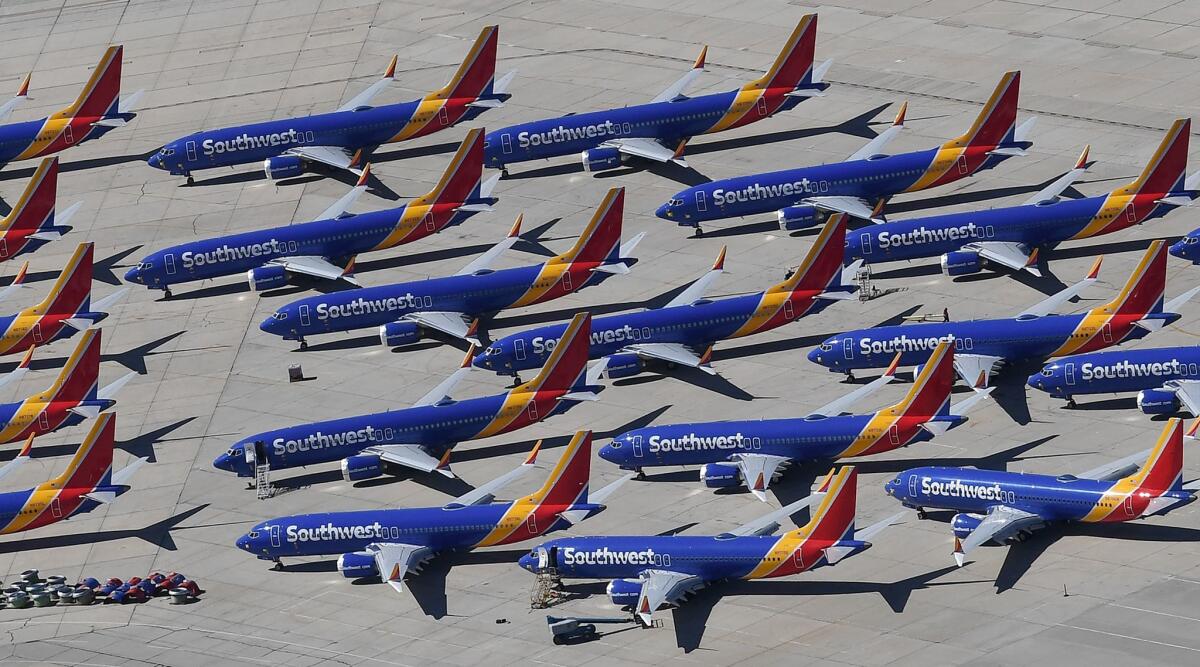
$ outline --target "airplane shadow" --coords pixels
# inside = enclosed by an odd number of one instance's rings
[[[453,567],[480,564],[514,563],[528,551],[523,548],[493,551],[469,551],[440,554],[424,566],[417,574],[408,576],[405,582],[408,590],[412,595],[424,614],[436,620],[449,615],[446,591],[446,578]]]
[[[183,335],[186,331],[179,331],[122,352],[101,354],[101,362],[114,361],[141,375],[147,374],[146,357],[166,353],[153,351],[174,339]],[[69,357],[39,358],[35,351],[35,357],[30,361],[30,370],[41,370],[60,369],[66,362]],[[0,374],[11,372],[18,365],[19,361],[0,363]],[[172,353],[182,351],[212,350],[227,346],[208,346],[208,347],[179,350],[172,350]]]
[[[196,436],[168,439],[164,436],[195,420],[198,416],[191,416],[142,434],[128,440],[114,442],[114,448],[125,451],[135,458],[146,457],[149,463],[157,463],[154,445],[164,443],[195,439],[213,436]],[[80,443],[71,442],[52,446],[38,446],[31,450],[31,458],[36,459],[49,458],[72,455],[78,450]],[[9,461],[16,457],[17,449],[6,452],[0,452],[0,462]]]
[[[93,279],[114,286],[122,286],[122,282],[115,272],[115,268],[128,268],[120,262],[144,246],[137,245],[93,262]],[[25,284],[57,280],[61,273],[58,269],[51,271],[39,271],[26,273]],[[0,286],[10,285],[14,276],[7,276],[0,279]]]
[[[60,161],[59,172],[71,172],[135,162],[144,162],[158,152],[157,148],[143,153],[112,156],[74,161]],[[16,169],[0,172],[0,181],[4,181],[16,179],[30,179],[36,171],[36,165],[26,168]]]
[[[1035,184],[1001,187],[982,190],[965,190],[902,202],[892,202],[887,205],[885,213],[888,217],[897,213],[906,213],[950,206],[990,201],[1006,197],[1036,193],[1060,177],[1055,176],[1040,183]],[[1097,179],[1077,182],[1075,186],[1114,181],[1126,181],[1130,178],[1113,177],[1115,178]],[[1081,195],[1078,190],[1072,188],[1065,193]]]
[[[787,339],[744,345],[732,348],[718,348],[714,350],[712,357],[713,363],[729,359],[734,359],[786,351],[792,351],[813,346],[838,333],[838,332],[814,334]],[[917,304],[902,311],[874,325],[874,327],[880,327],[891,326],[903,323],[905,317],[912,315],[922,309],[924,304]]]
[[[1016,424],[1025,425],[1032,421],[1028,406],[1027,379],[1032,373],[1039,372],[1044,364],[1044,360],[1037,359],[1007,363],[1000,372],[990,375],[991,384],[995,388],[990,396]]]
[[[1097,410],[1132,410],[1137,408],[1137,402],[1136,397],[1130,396],[1131,397],[1114,398],[1082,403],[1078,402],[1078,397],[1075,405],[1063,405],[1061,409],[1068,410],[1090,411]]]
[[[168,551],[176,551],[177,547],[171,534],[173,530],[181,530],[200,526],[181,527],[179,524],[207,508],[209,504],[205,503],[162,520],[143,528],[60,535],[0,542],[0,553],[9,553],[95,544],[130,538],[137,538]]]
[[[929,466],[960,467],[970,467],[989,470],[1006,471],[1009,465],[1014,463],[1034,460],[1076,456],[1078,453],[1066,453],[1023,456],[1028,452],[1058,437],[1055,433],[997,452],[978,457],[961,456],[951,457],[935,457],[912,459],[884,460],[869,458],[856,459],[853,463],[861,474],[899,473],[913,468]]]
[[[654,375],[646,375],[613,381],[613,386],[635,386],[663,380],[671,377],[705,390],[725,396],[734,400],[745,401],[751,401],[761,397],[751,394],[720,375],[712,375],[692,367],[659,363],[649,370]]]

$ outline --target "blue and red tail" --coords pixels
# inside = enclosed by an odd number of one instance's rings
[[[529,497],[530,501],[538,504],[559,507],[570,507],[587,501],[592,447],[592,431],[580,431],[575,434],[541,488]]]
[[[742,89],[784,89],[791,90],[812,82],[817,28],[817,14],[809,14],[802,17],[772,65],[764,75],[745,85]]]
[[[16,237],[13,242],[24,243],[22,237],[41,231],[46,231],[53,227],[56,206],[58,173],[59,169],[57,157],[43,159],[23,192],[8,215],[0,223],[0,229],[6,237],[11,232]]]
[[[589,356],[591,324],[591,313],[577,313],[571,320],[547,361],[535,378],[512,390],[513,393],[524,392],[563,392],[568,393],[586,391],[586,366]]]
[[[582,263],[611,264],[619,260],[623,220],[623,210],[625,190],[622,186],[609,190],[572,248],[560,255],[552,259],[547,263]]]
[[[470,50],[449,82],[443,87],[425,99],[460,99],[473,101],[490,93],[495,74],[498,39],[498,26],[492,25],[483,28]]]
[[[773,286],[766,291],[770,293],[780,292],[807,291],[824,292],[841,285],[846,232],[846,213],[835,213],[830,216],[801,264],[788,279]]]
[[[991,96],[967,132],[944,145],[947,148],[964,148],[968,147],[991,148],[1014,142],[1019,94],[1020,71],[1011,71],[1004,74]]]
[[[1154,154],[1137,179],[1126,185],[1113,191],[1112,196],[1133,195],[1151,195],[1157,200],[1185,190],[1184,181],[1186,177],[1187,159],[1189,148],[1190,118],[1176,119],[1163,138]]]
[[[123,51],[123,46],[117,45],[108,48],[93,71],[87,83],[74,102],[55,115],[74,118],[104,118],[118,114]]]
[[[1136,485],[1136,491],[1148,493],[1156,496],[1171,491],[1180,491],[1183,487],[1182,473],[1183,467],[1183,421],[1178,418],[1172,418],[1164,427],[1145,464],[1129,480]]]
[[[90,491],[111,485],[115,426],[115,413],[104,413],[97,418],[65,470],[58,476],[46,483],[54,488]]]
[[[484,152],[483,147],[484,131],[478,127],[469,131],[433,190],[412,200],[411,206],[429,206],[466,203],[479,196],[482,178]]]
[[[928,360],[921,368],[907,394],[900,402],[887,409],[896,415],[922,418],[943,417],[948,416],[952,390],[956,377],[954,366],[954,348],[952,342],[942,341],[935,347]]]
[[[93,265],[94,243],[88,242],[79,244],[55,282],[47,296],[37,307],[39,313],[72,316],[90,311],[90,299],[93,277]]]
[[[1152,242],[1117,296],[1107,304],[1091,310],[1091,313],[1126,315],[1144,315],[1162,312],[1165,292],[1167,247],[1165,241],[1160,239]]]
[[[855,528],[857,485],[857,470],[852,466],[846,466],[830,472],[816,491],[824,494],[819,504],[811,513],[811,519],[806,525],[796,530],[819,544],[836,542],[853,537]]]
[[[36,402],[78,402],[96,399],[100,359],[101,329],[89,329],[84,332],[75,348],[50,388],[32,399]]]

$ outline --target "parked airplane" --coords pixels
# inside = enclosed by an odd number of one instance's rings
[[[93,418],[115,405],[115,396],[137,373],[132,371],[110,384],[98,390],[101,335],[99,329],[87,329],[74,350],[50,387],[41,392],[14,403],[0,403],[0,444],[19,441],[35,435],[40,435],[78,424],[84,420]],[[33,349],[29,350],[19,366],[0,381],[0,385],[10,384],[27,373]]]
[[[821,80],[832,61],[827,61],[813,68],[818,16],[810,13],[801,19],[772,66],[764,75],[735,90],[687,98],[685,91],[703,71],[707,50],[705,46],[690,70],[648,103],[601,111],[568,115],[505,127],[487,134],[487,166],[506,170],[509,164],[574,154],[581,155],[584,167],[590,171],[613,169],[636,157],[661,163],[672,162],[684,165],[683,152],[687,141],[694,136],[718,132],[746,125],[793,108],[806,98],[822,95],[829,85]]]
[[[495,494],[535,468],[540,440],[519,467],[439,507],[393,508],[294,515],[275,518],[257,524],[235,542],[237,547],[263,560],[271,560],[282,570],[282,557],[338,555],[338,569],[347,579],[380,576],[397,591],[403,591],[404,577],[419,572],[425,563],[441,553],[516,543],[570,527],[606,509],[602,503],[629,478],[624,477],[595,492],[589,492],[591,431],[581,431],[576,434],[539,490],[510,502],[494,502]]]
[[[613,604],[632,609],[637,620],[648,627],[652,625],[653,614],[662,604],[679,605],[692,593],[708,585],[728,579],[749,580],[787,576],[840,562],[871,547],[870,539],[903,516],[898,514],[861,530],[855,530],[857,471],[848,465],[830,473],[812,495],[754,521],[715,536],[608,536],[559,538],[537,547],[518,561],[521,567],[533,573],[554,572],[557,576],[570,579],[611,579],[606,592]],[[778,537],[772,536],[781,520],[812,504],[811,521]]]
[[[1043,359],[1099,350],[1142,337],[1176,321],[1180,316],[1178,311],[1200,288],[1194,288],[1164,304],[1166,253],[1165,242],[1158,240],[1152,243],[1118,295],[1107,303],[1073,315],[1051,315],[1055,309],[1096,280],[1100,265],[1098,258],[1085,279],[1047,298],[1013,318],[926,323],[855,330],[830,337],[809,353],[809,359],[836,372],[851,374],[854,369],[886,367],[896,353],[901,353],[902,364],[914,363],[941,341],[954,341],[956,352],[955,366],[965,381],[972,382],[983,372],[986,379],[994,367],[1002,363]]]
[[[709,488],[746,487],[765,503],[767,487],[787,466],[798,461],[831,460],[882,453],[931,439],[967,421],[965,414],[991,392],[979,385],[975,394],[951,407],[951,392],[955,379],[953,348],[946,342],[940,343],[915,375],[915,382],[900,402],[867,415],[846,414],[851,406],[875,393],[893,379],[900,355],[880,378],[799,418],[719,421],[645,427],[620,434],[598,452],[600,457],[623,468],[641,473],[645,467],[700,465],[700,481]]]
[[[127,290],[122,289],[94,303],[90,301],[93,269],[93,244],[89,241],[78,246],[45,298],[36,305],[23,309],[14,315],[0,316],[0,355],[23,352],[33,347],[68,338],[105,319],[110,308],[123,297]],[[25,275],[19,272],[13,284],[0,293],[0,298],[6,297],[15,287],[19,289]]]
[[[188,184],[192,184],[194,171],[224,166],[261,162],[268,178],[276,180],[300,175],[316,163],[360,173],[368,155],[382,145],[424,136],[473,119],[487,109],[500,107],[510,96],[505,91],[513,72],[494,83],[498,26],[485,26],[465,59],[447,85],[415,101],[374,107],[370,106],[371,100],[394,81],[397,56],[393,57],[382,79],[369,87],[331,113],[283,119],[197,132],[168,143],[146,161],[150,166],[187,177]]]
[[[381,250],[412,242],[461,223],[478,212],[488,212],[497,199],[490,195],[500,175],[482,181],[483,130],[470,130],[435,188],[398,208],[348,215],[347,210],[367,187],[368,171],[364,171],[354,189],[325,210],[315,222],[288,225],[184,243],[148,255],[124,275],[127,281],[163,290],[169,298],[171,285],[245,272],[253,290],[266,290],[284,286],[297,276],[346,281],[354,284],[353,259],[360,253]]]
[[[0,261],[8,260],[35,251],[48,243],[61,237],[72,229],[66,224],[82,206],[83,202],[77,202],[60,213],[56,213],[57,184],[59,169],[57,157],[43,159],[23,192],[7,215],[0,219]]]
[[[889,222],[859,229],[848,235],[845,262],[859,259],[873,263],[940,256],[942,271],[951,276],[974,274],[989,265],[1041,275],[1036,263],[1038,250],[1049,250],[1064,242],[1109,234],[1163,216],[1178,207],[1191,205],[1200,195],[1200,173],[1185,181],[1190,128],[1190,119],[1176,120],[1137,179],[1104,195],[1072,200],[1060,200],[1058,196],[1087,170],[1089,149],[1085,148],[1074,168],[1020,205]]]
[[[951,523],[955,536],[954,558],[960,567],[973,549],[987,542],[1019,541],[1049,523],[1075,521],[1087,523],[1120,522],[1164,514],[1195,500],[1200,484],[1182,482],[1183,450],[1183,431],[1181,419],[1173,418],[1167,423],[1154,447],[1082,474],[1057,476],[964,468],[920,467],[904,471],[885,485],[886,492],[923,515],[925,509],[934,508],[958,511]]]
[[[680,191],[655,212],[658,217],[700,230],[700,222],[774,212],[783,227],[793,229],[819,224],[832,212],[842,212],[863,219],[881,221],[880,213],[887,199],[898,194],[918,191],[953,182],[994,166],[1011,156],[1021,156],[1033,143],[1028,139],[1035,117],[1016,126],[1020,72],[1005,73],[984,108],[966,133],[935,148],[890,156],[880,153],[903,127],[906,104],[902,106],[892,126],[842,162],[712,181]]]
[[[254,476],[258,465],[274,470],[340,461],[344,477],[353,482],[383,475],[396,466],[453,476],[446,465],[449,452],[459,442],[493,436],[519,429],[565,411],[582,401],[596,400],[600,365],[585,374],[587,339],[591,316],[583,312],[575,317],[565,341],[534,379],[498,395],[462,400],[450,399],[449,394],[471,369],[472,348],[457,371],[409,408],[276,429],[242,439],[214,461],[215,468],[236,473],[240,477]]]
[[[1146,414],[1171,414],[1184,410],[1200,417],[1200,348],[1189,346],[1110,351],[1069,356],[1047,363],[1041,371],[1030,376],[1027,382],[1029,386],[1049,393],[1052,397],[1065,399],[1073,406],[1075,396],[1137,391],[1136,405]]]
[[[35,487],[19,491],[0,493],[0,534],[10,534],[53,524],[76,515],[88,512],[103,504],[108,504],[130,489],[128,482],[134,472],[146,462],[145,458],[138,459],[116,473],[112,472],[115,414],[107,412],[99,417],[63,472],[56,477]]]
[[[418,342],[430,329],[478,344],[479,318],[504,310],[548,301],[600,283],[615,274],[627,274],[634,260],[629,257],[644,233],[621,245],[624,188],[610,189],[571,249],[541,264],[498,270],[490,269],[490,264],[516,241],[520,232],[521,217],[516,222],[505,239],[460,270],[454,276],[341,291],[304,298],[282,306],[259,325],[262,330],[298,342],[303,350],[308,335],[377,327],[382,344],[392,347]]]
[[[102,136],[111,130],[128,124],[136,115],[132,110],[144,91],[138,91],[124,99],[120,99],[121,64],[123,52],[123,46],[110,46],[103,55],[77,99],[70,105],[42,119],[0,126],[0,164],[46,156]],[[20,102],[26,99],[30,77],[26,75],[16,96],[0,107],[0,122],[5,121]]]
[[[593,320],[589,358],[606,358],[606,376],[614,378],[625,377],[641,373],[651,362],[667,362],[700,369],[708,373],[715,373],[708,362],[713,344],[719,341],[768,331],[822,310],[833,302],[853,298],[856,287],[842,285],[842,252],[845,234],[844,215],[830,217],[800,266],[790,277],[763,292],[715,300],[705,299],[703,294],[723,271],[725,249],[721,251],[712,269],[662,308],[609,316]],[[545,326],[510,335],[494,342],[475,358],[473,365],[499,373],[515,375],[522,370],[540,367],[554,350],[567,325],[559,324]]]

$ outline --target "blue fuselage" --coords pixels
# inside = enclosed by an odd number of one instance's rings
[[[80,127],[78,122],[70,122],[70,130],[46,147],[33,154],[26,154],[38,141],[39,134],[45,130],[47,118],[36,120],[0,125],[0,165],[19,159],[29,159],[46,156],[73,145],[78,145],[102,136],[115,128],[101,125],[91,125],[91,120],[85,120],[87,127]],[[106,113],[106,117],[132,121],[136,113]],[[64,137],[70,137],[70,141],[66,141]]]
[[[1125,392],[1133,392],[1161,387],[1164,383],[1174,380],[1200,380],[1200,348],[1193,346],[1132,350],[1118,350],[1064,357],[1047,364],[1041,372],[1030,376],[1028,384],[1057,398],[1067,398],[1078,395]]]

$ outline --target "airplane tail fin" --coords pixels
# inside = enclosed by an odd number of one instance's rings
[[[59,167],[57,157],[43,159],[20,197],[13,206],[11,211],[0,223],[0,231],[19,230],[27,233],[43,231],[54,225]]]
[[[498,37],[498,25],[491,25],[483,28],[473,45],[454,75],[446,85],[425,99],[466,99],[475,100],[490,94],[495,74]]]
[[[742,89],[765,89],[778,88],[793,89],[813,83],[814,59],[817,28],[817,14],[809,14],[802,17],[770,68],[764,75],[745,85]]]
[[[441,203],[455,203],[470,204],[480,200],[482,183],[484,150],[483,145],[484,129],[474,128],[469,131],[433,190],[413,200],[412,205],[426,205],[430,206]]]
[[[56,488],[95,489],[111,485],[115,425],[115,413],[104,413],[97,418],[83,441],[63,472],[50,483]]]
[[[79,244],[55,282],[49,293],[39,305],[40,312],[47,314],[64,314],[72,316],[89,311],[93,274],[93,265],[94,243],[89,242]]]
[[[1020,71],[1011,71],[1004,74],[988,101],[967,132],[948,143],[945,147],[962,148],[970,146],[983,147],[995,147],[1010,144],[1019,139],[1016,135],[1016,124],[1020,77]]]
[[[954,365],[954,342],[942,341],[935,347],[928,360],[921,368],[907,394],[900,402],[886,409],[894,414],[930,418],[950,416],[950,406],[951,392],[956,376]]]
[[[623,211],[625,188],[620,187],[609,190],[572,248],[551,260],[550,263],[594,262],[603,265],[617,264],[620,259]]]
[[[1166,275],[1167,245],[1162,239],[1152,242],[1117,296],[1111,301],[1095,310],[1101,310],[1117,314],[1135,314],[1142,315],[1163,312]]]
[[[1134,474],[1122,480],[1121,486],[1132,490],[1131,493],[1146,492],[1157,496],[1170,491],[1178,491],[1183,489],[1182,471],[1183,467],[1183,421],[1178,418],[1172,418],[1165,425],[1145,464]]]
[[[119,105],[121,70],[123,47],[118,45],[109,47],[103,55],[84,88],[73,103],[58,113],[59,117],[86,117],[103,118],[115,115],[119,112]]]
[[[846,213],[834,213],[828,219],[802,263],[788,279],[770,288],[767,292],[790,292],[798,290],[811,290],[830,291],[842,287],[841,281],[846,231]]]
[[[798,530],[813,540],[833,542],[853,538],[855,529],[857,485],[857,469],[852,466],[845,466],[829,472],[816,492],[823,494],[821,501],[812,511],[810,521]]]
[[[592,442],[592,431],[580,431],[575,434],[541,488],[530,496],[530,500],[542,504],[567,507],[587,502],[587,498],[590,473]]]
[[[514,392],[557,391],[567,392],[566,398],[570,398],[572,394],[585,394],[591,395],[587,387],[585,371],[589,355],[591,322],[591,314],[586,312],[576,314],[570,322],[544,366],[533,379],[512,390]]]
[[[71,402],[97,399],[97,394],[101,340],[101,329],[89,329],[84,331],[78,343],[50,388],[40,394],[36,399],[46,402],[56,401]]]
[[[1132,182],[1112,192],[1116,195],[1154,194],[1161,198],[1169,196],[1173,193],[1184,193],[1190,130],[1190,118],[1184,118],[1175,120],[1166,133],[1157,149],[1139,176]]]

